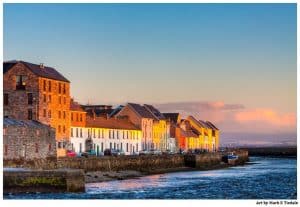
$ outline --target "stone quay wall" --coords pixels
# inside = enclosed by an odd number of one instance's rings
[[[38,192],[85,192],[85,185],[84,174],[83,170],[72,170],[68,169],[54,170],[18,170],[4,169],[3,174],[3,187],[4,193],[15,193]]]
[[[154,171],[158,169],[168,169],[185,167],[184,156],[182,155],[152,155],[150,156],[136,156],[102,157],[78,158],[77,157],[73,158],[58,158],[57,165],[60,168],[64,168],[83,169],[86,171],[112,171],[131,170],[135,170],[143,172],[150,172]]]
[[[208,169],[213,168],[221,163],[222,157],[225,153],[203,153],[205,154],[181,155],[177,154],[173,155],[154,155],[132,156],[120,156],[116,157],[112,156],[94,157],[85,158],[83,157],[65,157],[49,159],[37,159],[29,161],[27,160],[4,160],[4,167],[20,167],[38,169],[52,169],[59,168],[82,169],[86,172],[99,171],[111,171],[134,170],[144,172],[153,172],[163,170],[182,168],[188,167],[200,169]],[[248,161],[248,151],[244,150],[238,150],[234,152],[240,157],[235,164],[243,164]]]

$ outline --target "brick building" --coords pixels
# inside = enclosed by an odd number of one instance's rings
[[[53,68],[44,66],[43,64],[38,65],[22,61],[3,62],[3,83],[4,105],[4,117],[7,117],[22,120],[36,120],[40,122],[52,126],[56,131],[56,139],[58,147],[57,152],[58,156],[65,156],[65,147],[69,141],[70,133],[70,81]]]
[[[19,120],[8,118],[4,118],[3,123],[3,156],[4,160],[13,160],[20,159],[31,160],[37,158],[43,158],[56,157],[56,149],[55,130],[47,125],[41,123],[37,121],[31,120]]]

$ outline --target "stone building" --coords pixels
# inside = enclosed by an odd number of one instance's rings
[[[65,156],[65,145],[69,142],[70,132],[70,81],[53,68],[44,66],[43,64],[38,65],[22,61],[3,62],[3,83],[4,105],[4,117],[7,117],[22,120],[36,120],[42,123],[47,124],[56,129],[56,140],[58,148],[57,150],[58,156]]]
[[[28,160],[44,158],[56,157],[56,149],[55,130],[49,126],[37,121],[33,120],[19,120],[8,118],[4,118],[3,123],[3,156],[4,160],[14,160],[23,159]]]

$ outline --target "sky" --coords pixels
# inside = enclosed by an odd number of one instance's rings
[[[4,4],[4,60],[22,60],[38,64],[42,63],[55,68],[71,81],[71,93],[75,100],[83,104],[111,104],[115,105],[132,102],[153,104],[163,112],[179,112],[184,116],[191,114],[200,119],[212,121],[221,129],[221,143],[258,144],[284,144],[296,143],[297,81],[297,43],[296,4]]]

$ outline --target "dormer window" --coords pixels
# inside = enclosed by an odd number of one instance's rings
[[[16,90],[25,90],[26,88],[27,76],[23,75],[17,75],[16,78]]]

